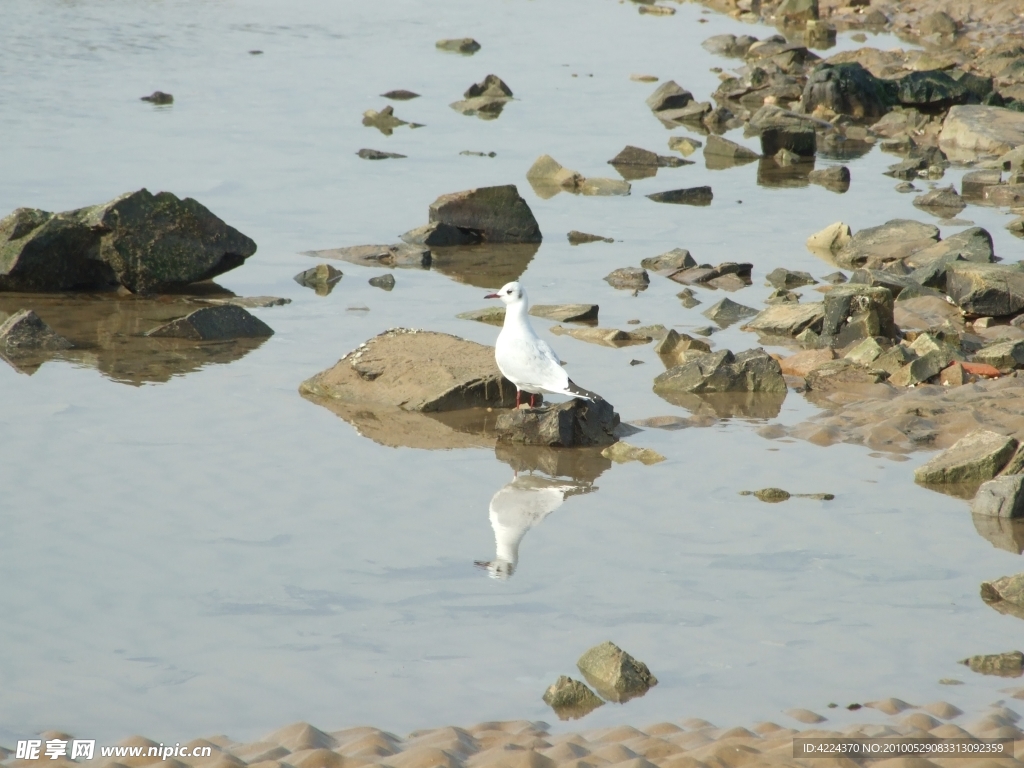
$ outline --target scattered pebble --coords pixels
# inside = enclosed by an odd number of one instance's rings
[[[419,98],[420,95],[414,92],[402,89],[395,90],[392,90],[382,94],[381,96],[389,99],[403,101]]]
[[[158,105],[167,105],[172,104],[174,100],[173,95],[160,91],[155,91],[151,94],[140,98],[140,100],[146,101]]]
[[[396,282],[394,276],[389,273],[384,275],[371,278],[368,281],[370,285],[390,292],[394,287]]]

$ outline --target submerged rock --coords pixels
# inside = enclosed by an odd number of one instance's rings
[[[542,698],[555,712],[559,719],[564,720],[579,719],[606,703],[592,691],[585,684],[563,675],[546,690]]]
[[[604,278],[612,287],[620,289],[637,290],[645,290],[650,282],[649,275],[645,269],[633,267],[623,267],[615,270]]]
[[[336,365],[302,382],[300,393],[366,406],[388,406],[408,411],[431,412],[449,411],[483,406],[508,407],[515,403],[516,388],[502,377],[496,366],[493,348],[443,333],[395,328],[374,337],[343,357]]]
[[[914,471],[915,481],[926,484],[981,483],[994,477],[1010,459],[1017,447],[1017,439],[985,430],[977,430],[962,438],[950,448],[934,457],[925,464]]]
[[[1019,618],[1024,618],[1024,572],[1010,576],[1003,577],[990,582],[984,582],[981,585],[980,593],[982,600],[1001,613],[1015,616]]]
[[[360,158],[372,160],[395,159],[405,158],[408,156],[397,153],[386,152],[378,150],[365,148],[360,150],[356,153]]]
[[[439,196],[429,207],[429,221],[476,232],[484,242],[497,243],[538,243],[542,241],[542,235],[536,220],[526,201],[520,196],[515,184],[473,189]]]
[[[724,157],[735,162],[749,162],[759,159],[760,154],[731,140],[712,134],[708,138],[703,150],[705,157],[712,156]]]
[[[617,463],[625,463],[633,461],[638,461],[646,465],[651,465],[664,461],[666,457],[651,449],[639,447],[620,441],[604,449],[601,455]]]
[[[693,162],[670,156],[662,156],[650,151],[630,145],[629,144],[614,157],[607,163],[616,166],[670,167],[680,167]]]
[[[471,55],[482,48],[478,42],[471,38],[460,38],[458,39],[443,39],[436,42],[435,46],[437,49]]]
[[[262,338],[272,336],[274,332],[268,325],[241,307],[233,305],[224,305],[202,308],[150,331],[146,335],[151,337],[178,338],[196,341],[207,341],[248,338]]]
[[[780,267],[771,271],[766,277],[767,281],[774,287],[778,289],[788,289],[818,283],[808,272],[802,271],[793,271]]]
[[[429,268],[432,263],[431,251],[427,247],[404,243],[388,245],[362,245],[306,252],[306,255],[322,258],[337,259],[364,266],[406,268]]]
[[[305,287],[313,288],[318,295],[325,296],[329,294],[337,283],[343,276],[343,272],[328,264],[318,264],[317,266],[303,271],[294,276],[294,280]]]
[[[576,230],[572,230],[566,235],[570,245],[576,245],[597,242],[613,243],[615,239],[602,236],[581,232]]]
[[[808,182],[820,185],[832,191],[842,193],[847,191],[850,185],[851,179],[851,175],[849,169],[845,166],[838,165],[816,170],[812,170],[808,175]]]
[[[621,703],[644,694],[658,682],[645,664],[639,661],[611,642],[608,641],[590,649],[582,655],[576,665],[590,684],[606,699]]]
[[[419,98],[420,94],[404,89],[394,89],[380,95],[388,99],[403,101]]]
[[[681,269],[686,269],[698,266],[687,249],[677,248],[655,257],[651,257],[641,260],[641,267],[658,272],[663,271],[673,271]]]
[[[965,208],[966,204],[953,186],[935,189],[913,199],[913,204],[917,207],[936,212],[939,216],[951,217]]]
[[[368,281],[370,285],[390,292],[394,287],[396,283],[394,276],[391,273],[371,278]]]
[[[751,349],[734,355],[729,349],[716,352],[687,351],[682,353],[683,362],[659,375],[654,382],[654,392],[662,396],[677,393],[698,393],[754,392],[785,393],[787,388],[778,362],[761,349]]]
[[[394,129],[403,125],[408,125],[410,124],[394,115],[394,108],[389,105],[379,111],[373,110],[368,110],[363,113],[363,117],[362,124],[367,127],[372,127],[376,128],[384,135],[389,136],[393,134]]]
[[[699,206],[706,206],[711,204],[713,197],[711,186],[700,186],[691,188],[679,189],[650,194],[646,196],[655,202],[677,204],[683,204]]]
[[[191,198],[180,199],[168,191],[153,195],[144,188],[102,204],[56,214],[22,207],[0,221],[0,291],[55,291],[100,289],[119,284],[136,294],[169,289],[209,279],[238,266],[256,251],[256,244]]]
[[[74,345],[51,329],[32,309],[24,309],[10,316],[0,326],[0,348],[9,353],[16,353],[20,351],[57,351],[70,348]]]
[[[1020,651],[1013,651],[1005,653],[997,654],[977,655],[964,659],[959,662],[969,667],[972,671],[982,674],[1016,678],[1024,675],[1024,654]]]
[[[528,170],[526,178],[541,197],[549,197],[561,190],[577,191],[584,181],[582,174],[564,167],[549,155],[541,155]],[[545,187],[553,188],[550,194],[544,195]]]
[[[166,93],[158,90],[147,96],[140,97],[140,100],[149,102],[155,105],[168,105],[174,103],[174,98],[172,94]]]
[[[499,414],[495,427],[500,442],[563,447],[609,445],[619,440],[614,431],[619,424],[619,416],[607,401],[600,399],[593,402],[577,398],[564,403],[548,405],[538,408],[519,408]]]

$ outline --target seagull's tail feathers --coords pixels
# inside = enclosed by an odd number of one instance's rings
[[[601,396],[595,393],[578,386],[570,379],[567,380],[566,393],[570,394],[576,397],[586,399],[593,402],[602,399]]]

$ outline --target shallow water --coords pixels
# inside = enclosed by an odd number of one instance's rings
[[[317,263],[303,251],[386,241],[424,221],[437,194],[488,184],[517,183],[547,237],[522,276],[535,303],[597,301],[603,326],[623,328],[631,318],[688,328],[709,324],[699,313],[725,293],[696,289],[703,305],[682,309],[675,284],[657,277],[638,297],[608,287],[604,274],[675,247],[687,247],[699,261],[752,260],[755,285],[729,296],[754,307],[769,293],[762,276],[779,265],[823,275],[834,270],[802,247],[807,235],[840,218],[857,230],[897,216],[926,220],[880,171],[898,159],[876,151],[849,162],[854,184],[844,196],[816,187],[774,189],[756,185],[757,164],[713,172],[702,161],[635,182],[629,198],[538,197],[524,179],[527,168],[543,152],[587,176],[616,176],[606,161],[628,143],[665,153],[669,134],[642,103],[654,86],[629,81],[631,72],[674,78],[703,100],[719,82],[709,67],[739,65],[703,52],[699,41],[724,31],[772,34],[683,4],[674,17],[643,16],[630,4],[579,1],[494,3],[40,2],[8,6],[0,36],[0,212],[24,205],[64,211],[144,186],[195,197],[260,244],[256,257],[217,282],[238,294],[286,296],[291,305],[254,310],[277,334],[256,348],[149,374],[131,358],[128,372],[87,358],[46,363],[30,376],[0,367],[0,478],[2,482],[0,736],[6,743],[48,727],[109,741],[136,732],[170,743],[213,731],[249,739],[297,718],[329,728],[368,723],[400,732],[432,725],[516,718],[555,719],[539,696],[589,646],[609,638],[647,663],[661,683],[642,699],[601,708],[582,722],[588,726],[700,716],[725,724],[893,695],[918,703],[947,697],[966,710],[991,702],[1008,681],[974,675],[955,660],[1016,647],[1020,620],[993,612],[977,597],[978,582],[1019,570],[1019,556],[997,549],[976,533],[964,502],[916,487],[909,463],[871,456],[866,448],[765,440],[754,433],[766,420],[726,419],[704,429],[647,430],[629,439],[669,457],[662,464],[612,466],[578,481],[593,487],[507,525],[528,526],[511,579],[491,580],[474,562],[495,559],[489,505],[522,459],[488,448],[430,451],[380,446],[298,393],[298,384],[374,334],[396,325],[430,328],[493,344],[497,328],[453,317],[484,305],[481,274],[472,270],[397,270],[390,294],[366,284],[384,271],[334,262],[346,275],[327,297],[298,286],[290,276]],[[549,336],[578,383],[605,394],[626,420],[689,413],[653,395],[650,381],[662,368],[650,345],[612,349]],[[460,115],[447,105],[491,71],[505,79],[517,97],[493,122]],[[397,116],[426,125],[383,135],[361,124],[362,112],[388,103],[376,94],[395,88],[417,90],[423,98],[394,104]],[[656,205],[645,194],[704,183],[715,189],[711,207]],[[960,215],[990,229],[1004,258],[1020,253],[998,210],[970,208]],[[767,486],[837,495],[833,502],[799,500],[769,506],[737,492]],[[772,420],[791,425],[817,410],[792,392]],[[438,52],[434,40],[469,35],[484,46],[472,57]],[[714,334],[715,345],[740,350],[758,342],[734,327]],[[614,244],[568,245],[570,228],[615,237]],[[406,154],[405,160],[365,161],[354,155],[362,146]],[[173,107],[153,107],[137,98],[158,89],[175,94]],[[497,152],[494,158],[459,155],[462,150]]]

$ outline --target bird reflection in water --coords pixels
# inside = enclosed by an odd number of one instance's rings
[[[489,518],[494,531],[496,550],[495,559],[491,561],[476,561],[475,565],[486,570],[491,578],[505,580],[514,574],[518,561],[520,543],[528,531],[539,524],[552,512],[562,505],[567,497],[590,492],[597,489],[591,482],[571,479],[557,479],[531,474],[517,474],[513,480],[495,493],[489,505]]]

